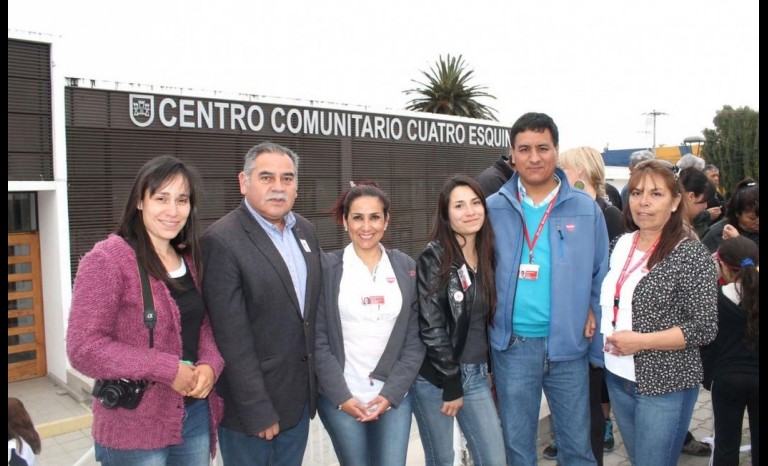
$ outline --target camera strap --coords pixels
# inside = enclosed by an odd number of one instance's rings
[[[148,329],[149,335],[149,347],[154,348],[154,330],[156,322],[156,313],[150,284],[147,272],[140,259],[140,254],[138,246],[131,241],[126,240],[128,243],[134,250],[136,254],[137,265],[141,283],[143,303],[144,308],[143,313],[143,318],[144,326]]]
[[[154,306],[153,298],[147,272],[139,259],[137,254],[137,263],[141,282],[143,302],[144,307],[143,316],[144,326],[149,330],[149,347],[153,349],[154,343],[153,339],[156,320],[156,312]]]

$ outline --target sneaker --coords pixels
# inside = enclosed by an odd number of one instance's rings
[[[615,450],[615,441],[613,433],[613,428],[612,421],[610,418],[605,420],[605,430],[604,443],[603,448],[605,452],[611,452]]]
[[[555,441],[552,441],[550,445],[545,448],[542,453],[542,454],[545,459],[552,460],[556,460],[557,458],[558,452],[558,448]]]
[[[712,451],[709,445],[699,441],[695,439],[693,439],[683,445],[682,452],[689,455],[702,457],[711,456]]]

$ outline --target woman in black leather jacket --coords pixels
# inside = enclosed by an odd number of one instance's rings
[[[427,354],[412,389],[414,396],[414,408],[427,465],[454,465],[453,430],[455,416],[468,443],[474,465],[506,465],[501,426],[492,395],[488,374],[488,351],[487,326],[492,317],[496,299],[493,275],[493,233],[487,217],[483,191],[474,179],[460,174],[448,180],[440,193],[435,220],[428,245],[417,260],[417,288],[419,303],[420,336],[427,349]]]

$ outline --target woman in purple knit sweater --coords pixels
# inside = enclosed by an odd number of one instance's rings
[[[207,466],[211,455],[215,454],[216,431],[223,414],[223,403],[214,390],[215,382],[222,372],[224,363],[214,341],[212,330],[199,289],[201,266],[197,227],[197,191],[200,179],[195,170],[172,156],[161,156],[148,161],[137,174],[116,232],[97,244],[81,259],[75,280],[67,334],[67,353],[73,368],[97,380],[93,408],[93,433],[97,461],[105,465],[133,465],[154,464]],[[154,302],[155,318],[144,312],[141,283],[136,256],[147,272]],[[144,325],[147,320],[154,320],[154,325]]]

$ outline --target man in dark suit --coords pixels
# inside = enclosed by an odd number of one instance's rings
[[[250,149],[245,158],[244,169],[239,175],[240,192],[245,196],[240,206],[213,224],[203,236],[203,294],[212,323],[217,344],[227,364],[217,387],[225,402],[225,415],[219,430],[223,463],[234,465],[300,465],[306,447],[310,417],[314,416],[316,389],[314,362],[316,308],[321,286],[320,249],[314,227],[309,221],[291,211],[297,195],[298,173],[298,156],[289,149],[267,141]]]

